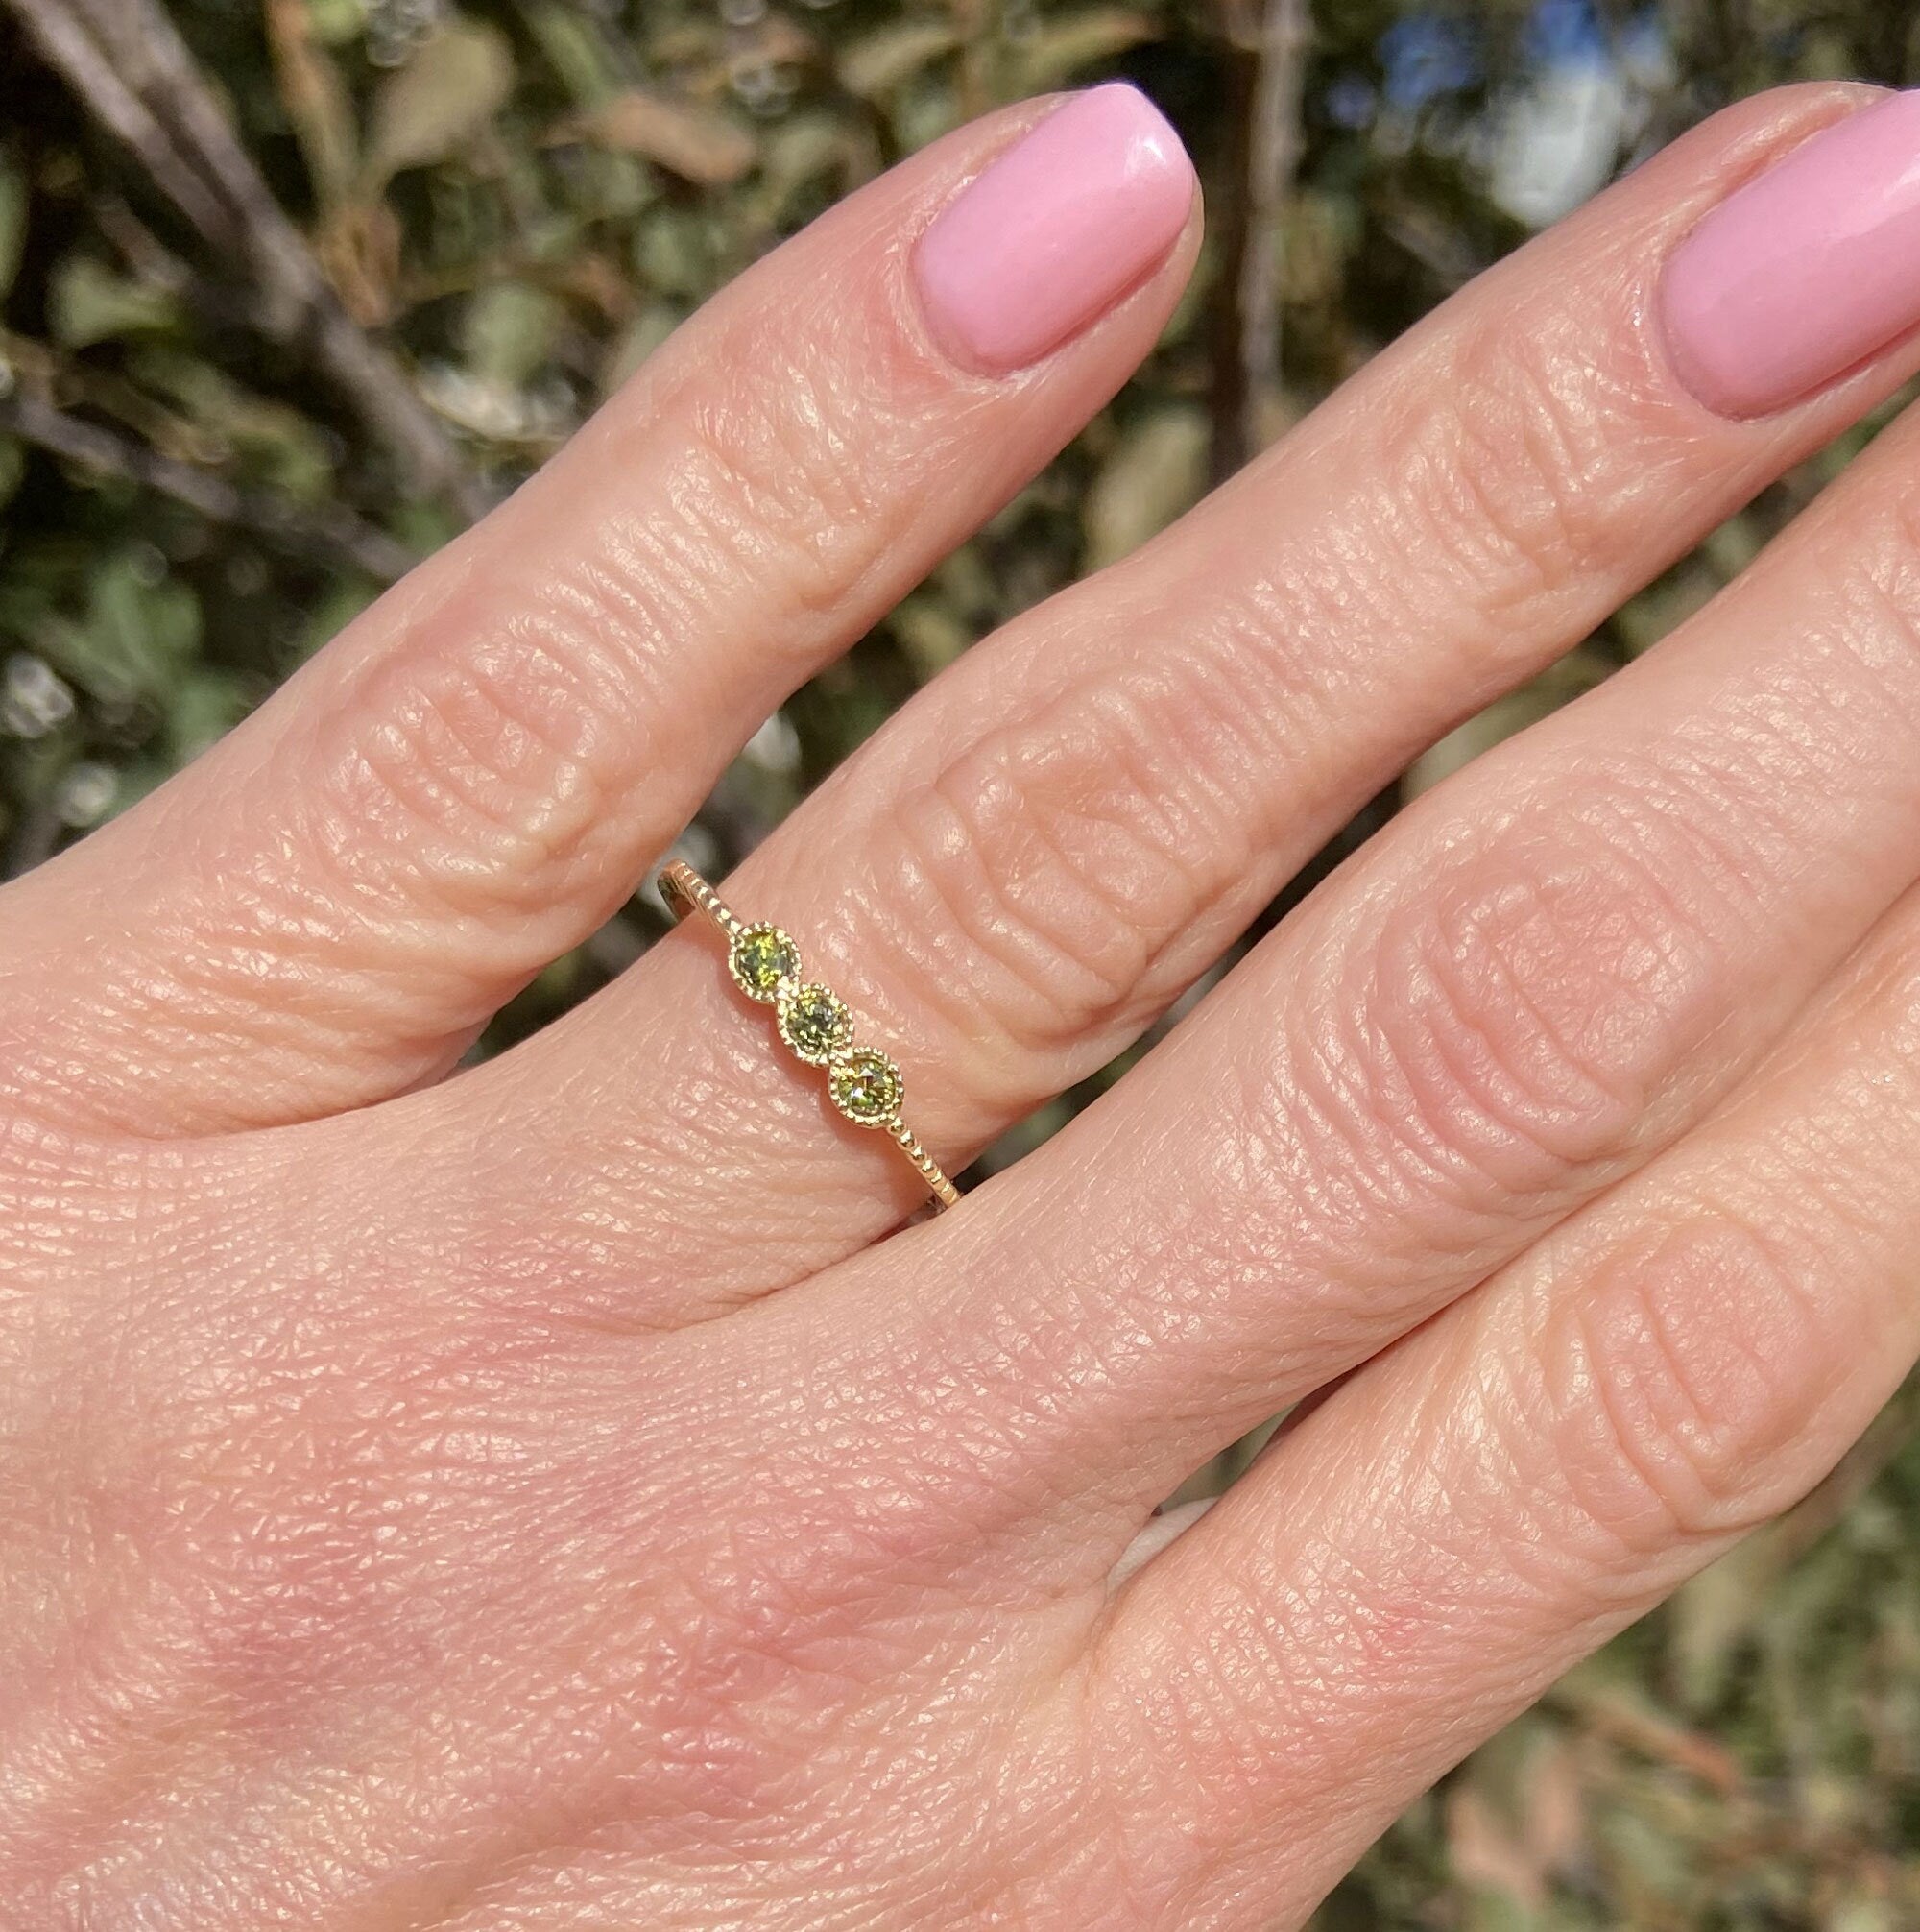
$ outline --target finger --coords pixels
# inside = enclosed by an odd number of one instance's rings
[[[1685,1132],[1736,1086],[1920,870],[1920,417],[1893,428],[1719,599],[1613,681],[1432,790],[1259,948],[1190,1019],[1117,1088],[982,1195],[964,1229],[940,1225],[920,1237],[932,1292],[887,1325],[915,1358],[980,1361],[1050,1497],[1102,1524],[1092,1560],[1106,1560],[1151,1505],[1226,1443],[1417,1326]],[[844,1278],[857,1333],[884,1303],[879,1256]],[[1020,1373],[987,1364],[1019,1335]]]
[[[1142,1864],[1191,1889],[1196,1923],[1293,1924],[1394,1814],[1572,1663],[1824,1476],[1906,1374],[1920,1339],[1920,901],[1907,900],[1789,1049],[1711,1123],[1482,1290],[1359,1373],[1127,1589],[1097,1646],[1089,1691],[1094,1760],[1155,1768],[1127,1781]],[[1244,1917],[1204,1906],[1232,1898]]]
[[[1711,416],[1677,384],[1651,317],[1668,250],[1719,195],[1860,97],[1820,89],[1740,109],[1682,144],[1416,329],[1261,464],[1143,553],[1016,623],[949,670],[753,857],[727,890],[737,911],[779,920],[906,1074],[908,1122],[949,1167],[1010,1120],[1098,1066],[1165,1004],[1356,807],[1457,715],[1562,651],[1764,480],[1821,442],[1913,364],[1910,345],[1814,401],[1756,424]],[[781,1060],[759,1013],[733,996],[708,940],[688,932],[530,1047],[440,1097],[445,1131],[468,1145],[504,1111],[527,1122],[508,1164],[482,1173],[475,1212],[512,1223],[533,1198],[579,1203],[584,1269],[601,1267],[592,1227],[612,1221],[636,1233],[627,1254],[670,1251],[645,1228],[712,1229],[673,1247],[659,1288],[623,1254],[599,1286],[629,1318],[701,1312],[795,1277],[868,1240],[913,1200],[912,1179],[890,1147],[835,1123],[813,1075]]]
[[[544,471],[484,524],[415,573],[241,730],[149,804],[13,889],[1,925],[12,1084],[51,1106],[140,1130],[209,1130],[335,1111],[433,1077],[528,976],[605,921],[775,704],[863,630],[1037,470],[1119,385],[1163,326],[1197,244],[1191,172],[1171,132],[1139,94],[1118,86],[1001,113],[941,143],[863,191],[748,274],[695,318]],[[981,224],[1015,204],[991,260]]]

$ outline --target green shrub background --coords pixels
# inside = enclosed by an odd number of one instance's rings
[[[1850,74],[1901,85],[1916,65],[1912,10],[1884,1],[1665,0],[1652,8],[1270,0],[1048,4],[1029,0],[4,0],[0,46],[0,864],[17,874],[143,794],[229,726],[402,568],[522,478],[708,294],[822,208],[900,157],[994,103],[1122,73],[1146,86],[1183,128],[1206,180],[1211,235],[1192,291],[1140,376],[1015,504],[756,737],[687,837],[699,859],[723,870],[913,690],[1000,620],[1149,536],[1463,280],[1524,238],[1534,209],[1496,185],[1517,124],[1553,109],[1571,37],[1616,119],[1596,174],[1617,173],[1719,104],[1787,79]],[[1897,1928],[1920,1924],[1920,1403],[1906,1392],[1828,1486],[1613,1645],[1417,1807],[1325,1909],[1330,1928]],[[1709,597],[1857,448],[1872,425],[1745,512],[1553,670],[1459,733],[1352,827],[1315,875],[1419,785],[1596,683]],[[534,1029],[629,964],[661,928],[644,893],[504,1013],[486,1051]],[[1119,1067],[1013,1133],[989,1163],[1029,1147]],[[43,49],[77,31],[85,57],[49,63]],[[130,81],[135,114],[113,128],[112,88]]]

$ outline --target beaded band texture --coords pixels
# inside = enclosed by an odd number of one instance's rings
[[[753,1001],[774,1007],[780,1038],[800,1060],[826,1070],[828,1096],[839,1113],[857,1125],[886,1132],[913,1166],[941,1209],[958,1201],[958,1191],[901,1120],[905,1085],[899,1068],[883,1051],[855,1042],[853,1016],[829,987],[804,979],[798,943],[778,925],[742,922],[689,864],[674,859],[663,868],[658,881],[661,896],[677,923],[698,912],[728,941],[728,969],[735,984]]]

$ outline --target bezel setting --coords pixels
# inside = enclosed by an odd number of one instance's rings
[[[852,1047],[854,1022],[847,1005],[828,988],[816,982],[792,982],[778,995],[777,1025],[783,1043],[801,1060],[814,1066],[828,1066],[836,1054]]]
[[[888,1134],[930,1194],[934,1212],[957,1205],[961,1192],[902,1119],[906,1082],[899,1066],[883,1051],[856,1041],[857,1022],[832,989],[804,978],[800,947],[786,930],[771,922],[743,922],[686,860],[675,858],[662,867],[658,883],[663,906],[677,925],[697,915],[723,937],[728,971],[737,990],[751,1000],[773,1008],[781,1044],[802,1063],[825,1069],[828,1102],[851,1124]]]
[[[904,1081],[900,1070],[888,1055],[870,1046],[852,1046],[835,1053],[828,1065],[828,1095],[837,1110],[853,1124],[873,1128],[896,1128],[904,1103]]]
[[[731,938],[728,958],[729,972],[741,991],[759,1003],[775,1004],[784,989],[798,979],[802,969],[800,950],[793,938],[779,926],[763,922],[741,927]]]

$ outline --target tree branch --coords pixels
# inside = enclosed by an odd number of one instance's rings
[[[9,0],[45,58],[65,77],[100,120],[138,155],[158,186],[211,246],[241,256],[265,304],[261,326],[282,340],[305,339],[317,361],[352,401],[374,435],[392,450],[413,487],[447,495],[470,519],[484,513],[487,503],[447,431],[428,408],[400,366],[348,317],[299,230],[284,213],[232,130],[207,83],[157,0]]]
[[[1286,248],[1285,220],[1304,147],[1301,118],[1305,62],[1310,36],[1307,0],[1265,0],[1258,55],[1247,186],[1249,236],[1240,270],[1238,296],[1247,418],[1244,432],[1249,456],[1265,441],[1265,411],[1279,393],[1281,374],[1282,310]]]
[[[1225,272],[1214,383],[1212,469],[1219,479],[1238,469],[1269,440],[1272,408],[1280,394],[1286,212],[1303,150],[1301,114],[1305,66],[1312,34],[1308,0],[1260,0],[1258,20],[1241,20],[1242,6],[1229,7],[1228,38],[1235,51],[1234,106],[1240,190],[1227,225]]]
[[[298,508],[267,494],[242,490],[226,479],[162,454],[101,425],[65,414],[36,396],[21,395],[0,400],[0,429],[96,472],[124,479],[172,497],[217,522],[247,529],[287,550],[331,568],[345,564],[390,583],[405,572],[416,559],[393,538],[342,507]]]
[[[117,74],[86,29],[57,0],[12,0],[14,10],[43,57],[64,76],[99,120],[135,155],[165,195],[203,237],[216,247],[228,246],[232,238],[221,205],[163,128]]]

